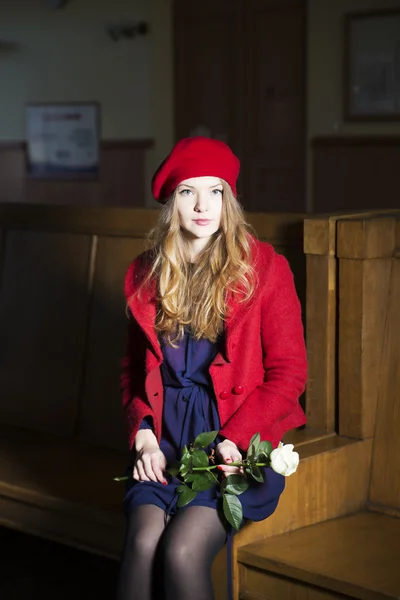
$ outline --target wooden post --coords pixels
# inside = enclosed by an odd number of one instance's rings
[[[336,359],[336,219],[330,216],[306,218],[304,224],[304,251],[306,255],[307,282],[306,307],[306,336],[309,366],[309,375],[306,394],[306,411],[309,427],[326,432],[335,431],[335,383]]]
[[[361,439],[373,437],[379,382],[380,365],[382,354],[387,302],[389,291],[391,260],[395,245],[396,220],[392,215],[338,221],[337,232],[337,248],[339,279],[339,351],[338,374],[339,416],[339,435]]]

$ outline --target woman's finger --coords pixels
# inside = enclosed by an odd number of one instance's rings
[[[238,474],[243,475],[244,471],[243,467],[234,467],[223,464],[219,464],[221,465],[218,465],[218,469],[223,472],[227,475],[232,474]]]
[[[229,451],[222,453],[220,456],[223,461],[227,464],[229,463],[240,462],[242,461],[242,458],[240,454]]]
[[[140,461],[139,460],[136,464],[136,466],[138,473],[139,477],[139,481],[149,481],[149,479],[145,473],[142,462]]]
[[[160,463],[160,457],[156,455],[153,455],[151,459],[151,464],[153,472],[157,480],[162,483],[167,483],[167,482],[163,474]]]
[[[153,471],[152,462],[152,458],[148,455],[143,455],[142,457],[142,461],[144,469],[144,471],[149,480],[152,481],[156,482],[157,478]]]

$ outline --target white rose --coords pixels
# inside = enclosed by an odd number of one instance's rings
[[[287,444],[279,443],[278,447],[271,452],[270,456],[271,466],[273,470],[282,475],[287,476],[293,474],[296,470],[298,466],[299,462],[299,454],[293,451],[294,445],[292,444]]]

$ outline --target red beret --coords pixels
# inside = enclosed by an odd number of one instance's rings
[[[211,176],[220,178],[227,181],[236,197],[236,181],[239,174],[240,166],[239,160],[231,150],[228,145],[218,139],[197,136],[181,139],[174,147],[170,153],[157,170],[152,179],[152,192],[155,199],[163,204],[180,183],[184,180],[194,177]]]

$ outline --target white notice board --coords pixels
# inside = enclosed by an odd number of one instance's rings
[[[98,103],[62,103],[58,104],[29,104],[26,108],[27,160],[28,176],[42,178],[97,178],[99,171],[100,121],[99,107]]]

